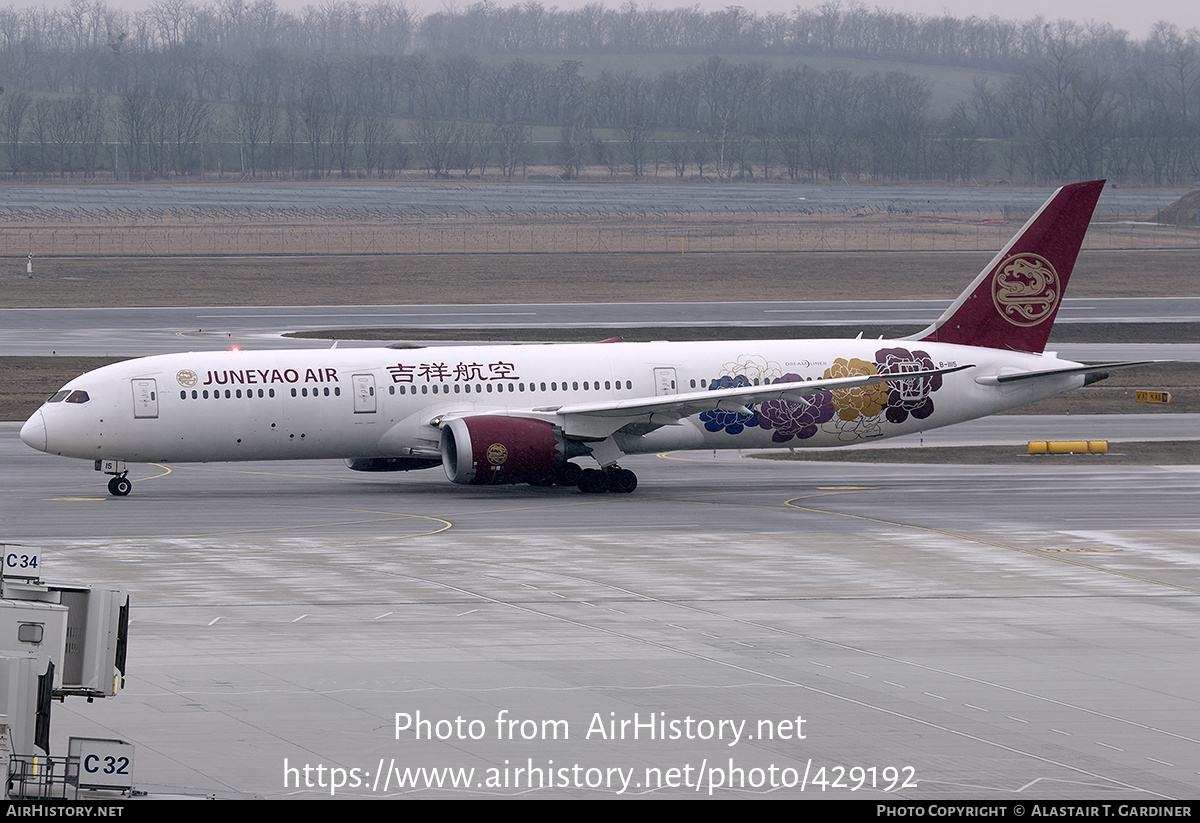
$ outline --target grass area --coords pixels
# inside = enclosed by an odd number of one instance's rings
[[[67,382],[85,372],[127,359],[120,357],[0,357],[0,421],[24,421],[51,395]]]
[[[882,447],[876,450],[862,449],[798,449],[794,452],[771,452],[748,455],[757,459],[840,462],[945,464],[1014,465],[1098,465],[1125,464],[1152,465],[1192,465],[1200,463],[1200,440],[1183,441],[1146,441],[1110,442],[1108,454],[1029,455],[1026,446],[995,446],[902,448]]]
[[[25,258],[0,260],[0,308],[52,307],[437,304],[442,303],[757,301],[804,299],[954,299],[991,257],[990,252],[874,252],[610,253],[414,254],[350,256],[106,257],[50,257],[38,259],[35,278],[25,275]],[[1195,250],[1082,252],[1070,287],[1072,297],[1126,297],[1197,294]]]

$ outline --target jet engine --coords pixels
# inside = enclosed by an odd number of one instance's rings
[[[478,415],[452,420],[442,427],[440,444],[443,466],[449,479],[454,483],[480,485],[528,483],[549,485],[556,480],[556,470],[565,464],[568,456],[562,430],[549,422],[528,418],[493,415]]]

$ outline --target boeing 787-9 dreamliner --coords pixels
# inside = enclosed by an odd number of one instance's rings
[[[103,367],[71,380],[27,420],[19,435],[27,445],[47,453],[95,461],[96,469],[112,475],[108,490],[121,497],[132,489],[125,464],[344,458],[351,470],[398,471],[443,467],[448,480],[461,484],[568,484],[588,493],[635,491],[638,478],[619,464],[625,455],[687,449],[747,449],[795,446],[836,446],[913,433],[1002,412],[1103,379],[1109,369],[1133,363],[1082,365],[1043,352],[1104,181],[1071,184],[1058,189],[931,327],[897,340],[789,340],[567,344],[557,345],[195,352],[146,357]]]

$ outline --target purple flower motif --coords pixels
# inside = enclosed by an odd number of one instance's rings
[[[889,385],[888,399],[885,408],[885,416],[891,423],[903,423],[910,414],[919,421],[928,418],[934,412],[934,404],[930,394],[940,389],[942,385],[942,375],[931,376],[895,382]],[[880,349],[874,357],[880,374],[900,374],[935,369],[934,364],[928,353],[920,350],[910,351],[902,348]]]
[[[773,429],[772,440],[778,443],[784,443],[794,438],[803,439],[810,438],[816,434],[821,424],[830,421],[835,413],[830,390],[820,390],[800,401],[776,400],[764,401],[758,405],[758,425],[764,429]],[[772,383],[800,382],[804,379],[797,374],[787,374]]]
[[[752,428],[758,425],[758,414],[754,411],[752,406],[750,414],[734,411],[727,411],[719,409],[703,412],[699,416],[707,431],[714,432],[719,432],[723,430],[728,434],[733,435],[739,434],[747,427]],[[721,389],[750,386],[750,380],[745,375],[723,376],[710,382],[708,387],[710,391]]]

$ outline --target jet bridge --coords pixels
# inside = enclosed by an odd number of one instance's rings
[[[0,712],[7,716],[7,741],[10,745],[6,784],[11,797],[65,797],[77,795],[80,788],[80,755],[72,753],[56,757],[51,751],[51,710],[54,700],[63,701],[68,697],[84,697],[87,701],[116,695],[124,685],[129,617],[129,596],[124,590],[49,583],[42,581],[42,552],[32,547],[0,543]]]

